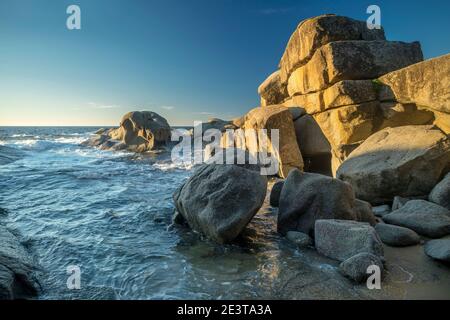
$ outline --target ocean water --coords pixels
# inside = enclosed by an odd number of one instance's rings
[[[266,290],[278,269],[278,264],[286,263],[279,248],[280,241],[274,230],[274,214],[267,208],[264,219],[255,219],[255,226],[242,245],[216,246],[188,230],[170,227],[173,212],[172,193],[191,173],[192,168],[177,167],[171,162],[169,153],[150,155],[137,155],[132,153],[103,151],[79,145],[99,128],[60,128],[2,127],[0,131],[0,181],[0,207],[7,211],[1,218],[18,235],[39,264],[39,278],[42,288],[39,299],[105,298],[118,299],[203,299],[272,297],[273,293]],[[81,290],[69,290],[66,285],[68,277],[67,266],[76,265],[81,269]]]

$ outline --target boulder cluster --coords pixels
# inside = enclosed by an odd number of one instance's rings
[[[450,259],[450,220],[450,54],[424,61],[420,44],[385,40],[384,29],[369,30],[364,22],[336,15],[324,15],[302,21],[290,38],[277,70],[258,87],[262,105],[226,125],[238,129],[279,129],[279,147],[270,151],[277,157],[280,164],[276,183],[271,184],[270,205],[278,208],[277,231],[300,248],[313,247],[320,253],[341,263],[339,270],[346,276],[358,282],[368,278],[367,268],[374,265],[384,270],[384,245],[402,247],[426,243],[423,251],[432,258],[446,263]],[[196,169],[190,178],[174,195],[177,219],[211,239],[224,244],[237,238],[262,205],[266,195],[267,181],[254,166],[205,164]],[[258,154],[258,144],[245,136],[235,140],[225,135],[221,142],[223,148],[241,148],[252,154]]]
[[[202,134],[213,128],[224,133],[219,141],[222,148],[244,150],[246,155],[258,158],[262,141],[246,133],[266,131],[267,150],[279,162],[276,183],[268,182],[257,164],[201,164],[173,196],[176,209],[173,221],[186,225],[206,237],[220,243],[231,243],[239,236],[264,203],[267,191],[271,186],[270,205],[278,209],[277,231],[300,248],[315,247],[318,252],[341,263],[340,272],[358,282],[367,278],[368,267],[378,266],[380,272],[384,270],[384,245],[402,247],[426,243],[423,251],[432,258],[446,263],[450,261],[450,222],[450,54],[424,61],[420,44],[385,40],[384,29],[368,29],[365,22],[337,15],[323,15],[302,21],[289,39],[277,69],[258,88],[261,104],[243,116],[229,121],[212,119],[203,125]],[[132,112],[123,117],[119,128],[101,131],[85,144],[107,149],[143,152],[162,148],[170,139],[170,128],[166,120],[153,112]],[[272,129],[278,130],[278,135],[271,134]]]

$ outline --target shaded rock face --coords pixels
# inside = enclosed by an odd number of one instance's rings
[[[267,151],[278,160],[278,175],[283,178],[287,176],[290,171],[295,168],[303,170],[303,159],[298,146],[296,138],[292,115],[291,111],[283,105],[271,105],[263,108],[259,107],[253,109],[246,114],[243,126],[240,128],[244,129],[244,136],[230,142],[227,137],[222,137],[221,145],[227,147],[245,148],[250,154],[256,157],[262,146],[267,147]],[[278,149],[273,141],[271,131],[273,129],[277,129],[279,133]],[[267,144],[261,137],[262,129],[267,129]],[[256,135],[250,135],[253,129]]]
[[[366,281],[370,274],[366,273],[369,267],[375,265],[379,267],[381,272],[383,272],[384,268],[382,260],[377,256],[370,253],[364,252],[357,254],[342,262],[339,267],[339,271],[345,276],[353,280],[358,283]]]
[[[428,107],[434,110],[450,114],[450,54],[442,56],[411,65],[403,69],[391,72],[379,78],[379,80],[390,88],[396,100],[402,103],[414,103],[420,106]]]
[[[287,239],[299,247],[307,247],[313,245],[313,241],[310,236],[307,235],[307,234],[295,231],[289,231],[288,233],[287,231],[286,237]]]
[[[429,195],[429,199],[430,201],[440,205],[450,210],[450,173],[449,173],[434,187]]]
[[[372,206],[368,202],[357,199],[356,198],[355,203],[354,210],[356,214],[356,220],[362,222],[366,222],[373,226],[377,223],[376,218],[372,210]]]
[[[424,247],[425,253],[433,259],[445,262],[450,263],[450,239],[441,239],[439,240],[432,240],[427,242]]]
[[[296,120],[294,124],[296,135],[298,145],[299,145],[302,156],[307,157],[313,157],[331,153],[331,148],[329,143],[327,139],[324,135],[321,129],[317,123],[311,115],[304,115]]]
[[[430,202],[423,200],[411,200],[399,209],[383,217],[383,220],[387,223],[396,225],[411,229],[420,234],[432,238],[439,238],[450,234],[450,211],[445,208]]]
[[[271,190],[270,197],[270,205],[273,207],[278,207],[279,203],[279,200],[284,183],[284,181],[277,181],[273,186]]]
[[[351,184],[358,198],[374,203],[381,203],[390,201],[397,195],[404,197],[413,196],[427,195],[437,183],[442,175],[448,170],[450,159],[450,141],[441,131],[431,126],[405,126],[394,128],[387,128],[372,135],[353,151],[347,159],[342,163],[337,172],[337,177]]]
[[[340,219],[357,220],[357,215],[354,210],[355,200],[354,193],[349,185],[339,180],[318,174],[310,173],[303,173],[297,170],[293,170],[286,179],[280,196],[277,227],[279,232],[284,235],[289,231],[298,231],[314,236],[315,221],[321,219]]]
[[[392,246],[399,246],[399,247],[415,245],[420,242],[420,236],[415,232],[407,228],[397,226],[393,225],[379,223],[374,227],[383,243]]]
[[[389,72],[400,69],[423,60],[421,48],[418,42],[410,43],[387,41],[338,41],[331,42],[319,48],[305,65],[300,67],[293,71],[289,77],[287,89],[290,97],[299,94],[305,94],[322,90],[342,80],[360,80],[377,78]]]
[[[155,112],[147,111],[136,111],[125,114],[122,118],[119,128],[109,129],[110,130],[99,131],[99,135],[97,135],[82,144],[86,146],[95,146],[103,149],[122,150],[126,150],[139,153],[157,149],[165,146],[170,141],[171,131],[169,124],[166,120]]]
[[[279,69],[273,73],[260,85],[258,89],[258,93],[261,97],[261,106],[273,105],[282,103],[288,95],[287,90],[286,84],[281,84],[280,74]]]
[[[341,16],[331,15],[323,15],[302,21],[298,26],[290,38],[285,51],[280,62],[280,78],[282,83],[286,83],[290,75],[295,69],[309,61],[317,49],[326,44],[333,41],[352,40],[384,40],[385,38],[383,29],[379,29],[369,30],[364,22]]]
[[[34,271],[35,267],[33,262],[28,253],[20,243],[18,239],[4,227],[0,225],[0,299],[14,299],[30,297],[36,295],[39,289],[39,284],[35,276]]]
[[[174,195],[174,200],[177,210],[184,218],[191,228],[213,240],[219,243],[226,243],[234,240],[246,226],[262,205],[266,194],[267,180],[265,176],[260,175],[259,171],[249,166],[206,164],[199,167],[184,185],[177,190]]]
[[[369,253],[379,257],[383,257],[383,246],[375,230],[369,224],[360,222],[343,220],[332,220],[317,220],[315,224],[315,246],[319,253],[336,260],[344,261],[360,253]]]

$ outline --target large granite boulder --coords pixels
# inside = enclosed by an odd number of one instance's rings
[[[18,238],[4,227],[0,225],[0,300],[7,299],[14,299],[31,297],[36,295],[40,287],[35,274],[35,265],[29,254],[19,241]]]
[[[432,238],[439,238],[450,234],[450,211],[445,208],[430,202],[423,200],[411,200],[399,209],[387,215],[383,216],[383,220],[387,223],[396,225],[411,229],[420,234]]]
[[[278,173],[280,177],[287,177],[288,173],[293,169],[303,170],[303,159],[298,146],[293,122],[292,115],[289,109],[281,105],[271,105],[273,106],[259,107],[253,109],[247,113],[243,127],[244,130],[253,129],[259,134],[261,129],[266,129],[267,131],[269,146],[268,151],[272,153],[277,158],[279,166],[279,171]],[[246,147],[251,154],[255,154],[261,150],[261,144],[255,139],[250,139],[246,136]],[[279,144],[278,149],[272,141],[271,132],[272,129],[279,129]]]
[[[258,93],[261,98],[261,106],[273,105],[277,104],[281,104],[288,95],[287,88],[286,84],[282,84],[280,78],[280,74],[279,69],[273,73],[260,85],[258,89]]]
[[[335,41],[327,44],[319,48],[305,65],[297,68],[289,77],[287,89],[290,97],[297,94],[305,94],[322,90],[342,80],[354,80],[373,79],[392,71],[400,69],[423,60],[423,56],[419,42],[410,43],[383,41]]]
[[[122,118],[119,128],[115,128],[99,132],[100,134],[95,135],[90,139],[82,144],[86,146],[95,146],[104,149],[122,150],[125,149],[129,151],[139,153],[157,149],[165,146],[170,141],[171,133],[170,127],[166,119],[154,112],[150,111],[136,111],[125,114]]]
[[[383,257],[383,246],[376,232],[373,227],[366,223],[353,221],[341,220],[317,220],[315,224],[315,246],[319,253],[336,260],[344,261],[360,253],[369,253],[379,257]]]
[[[442,56],[414,64],[402,69],[391,72],[379,78],[382,83],[390,87],[396,100],[402,103],[412,103],[446,113],[450,113],[450,54]]]
[[[298,170],[292,170],[285,181],[280,195],[277,228],[280,233],[284,235],[289,231],[299,231],[314,236],[315,221],[321,219],[338,219],[357,220],[357,215],[354,209],[355,203],[355,197],[350,185],[339,180],[323,175],[312,173],[303,173]]]
[[[437,204],[450,210],[450,173],[449,173],[434,187],[429,195],[429,201],[433,202]]]
[[[259,167],[255,165],[237,165],[203,164],[193,174],[175,193],[173,197],[177,211],[181,214],[191,228],[220,243],[227,243],[233,241],[243,230],[262,205],[265,198],[267,186],[267,178],[260,174]]]
[[[317,49],[326,44],[333,41],[352,40],[384,40],[385,38],[383,29],[377,29],[369,30],[364,21],[359,21],[346,17],[328,14],[315,17],[301,21],[294,32],[291,36],[280,62],[280,78],[282,83],[287,82],[289,76],[295,69],[309,61]]]
[[[337,172],[337,177],[351,184],[358,198],[374,203],[382,203],[390,201],[397,195],[403,197],[427,195],[437,183],[442,176],[448,170],[450,162],[450,140],[440,130],[430,126],[403,126],[394,128],[386,128],[372,135],[350,154],[348,158],[341,164]]]

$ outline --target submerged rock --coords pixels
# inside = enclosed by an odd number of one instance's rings
[[[280,197],[279,205],[277,229],[283,235],[290,231],[299,231],[310,235],[314,235],[314,227],[316,220],[323,219],[337,219],[356,220],[357,216],[354,209],[355,199],[351,186],[339,180],[323,175],[311,173],[303,173],[298,170],[292,170],[285,181]]]
[[[340,261],[344,261],[360,253],[370,253],[379,257],[383,257],[383,246],[374,228],[368,224],[360,222],[343,220],[317,220],[315,226],[315,246],[319,253],[336,260]]]
[[[450,239],[441,239],[437,240],[432,240],[427,242],[424,248],[426,254],[432,258],[438,260],[445,262],[450,263]]]
[[[392,246],[400,246],[398,247],[415,245],[420,243],[420,237],[417,233],[410,229],[398,226],[386,224],[380,224],[375,225],[375,229],[383,243]]]
[[[14,299],[31,297],[37,295],[39,288],[40,287],[35,275],[35,267],[33,262],[25,248],[21,244],[15,235],[10,232],[4,227],[0,225],[0,299]]]
[[[373,254],[365,252],[357,254],[342,262],[339,267],[339,271],[345,276],[359,283],[367,280],[370,274],[367,271],[369,267],[375,265],[379,267],[382,273],[384,269],[382,260],[377,256]]]
[[[337,177],[351,184],[358,198],[374,203],[382,203],[390,201],[396,196],[404,197],[425,195],[429,193],[446,171],[450,162],[450,141],[447,136],[432,126],[424,125],[422,126],[407,126],[384,129],[372,135],[353,151],[347,159],[342,163],[337,172]]]
[[[383,220],[387,223],[397,225],[411,229],[422,235],[433,238],[439,238],[444,236],[450,234],[450,211],[445,208],[433,203],[423,200],[411,200],[399,209],[383,217]]]
[[[204,164],[197,169],[184,185],[177,190],[173,196],[176,208],[189,225],[193,229],[220,243],[232,242],[243,230],[262,205],[265,198],[267,186],[267,177],[260,175],[259,167],[232,165]]]

